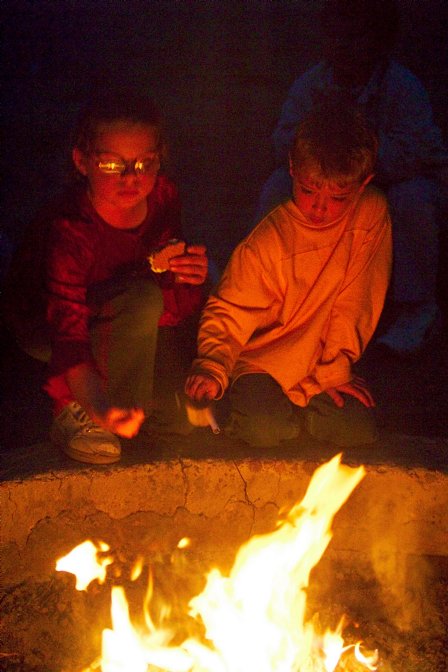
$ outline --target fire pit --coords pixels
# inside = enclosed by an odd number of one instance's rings
[[[207,573],[215,566],[228,575],[239,548],[253,535],[272,533],[280,516],[303,498],[313,473],[324,460],[316,455],[299,460],[290,456],[273,459],[267,456],[203,459],[192,458],[160,459],[149,464],[131,460],[113,468],[87,469],[53,465],[53,470],[2,482],[2,511],[3,573],[0,669],[24,672],[81,672],[99,655],[102,629],[110,626],[110,590],[113,585],[124,586],[134,622],[142,621],[142,604],[151,565],[154,586],[153,609],[159,613],[162,603],[171,605],[170,625],[181,630],[189,600],[203,590]],[[333,520],[333,538],[321,560],[313,569],[307,595],[307,616],[334,630],[343,614],[346,618],[345,641],[362,640],[367,650],[379,649],[379,670],[386,672],[443,672],[446,661],[448,558],[447,518],[448,478],[442,471],[387,465],[366,465],[366,475]],[[75,591],[75,576],[55,571],[55,561],[86,539],[106,542],[110,548],[103,553],[111,559],[104,585],[94,580],[85,591]],[[139,579],[131,576],[140,560],[143,564]],[[360,670],[347,661],[340,669]],[[179,548],[179,540],[189,538],[188,546]]]

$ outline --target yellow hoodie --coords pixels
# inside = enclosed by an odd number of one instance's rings
[[[374,332],[382,310],[391,271],[391,226],[385,197],[380,191],[369,185],[341,218],[324,227],[311,225],[292,201],[288,201],[271,212],[235,249],[219,284],[207,302],[202,315],[198,339],[198,357],[193,364],[192,373],[209,373],[220,382],[223,394],[230,380],[247,373],[264,372],[272,376],[295,405],[306,406],[311,397],[327,389],[352,380],[351,365],[361,356]]]

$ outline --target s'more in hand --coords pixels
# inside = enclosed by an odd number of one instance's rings
[[[187,246],[185,242],[178,239],[171,239],[164,245],[154,250],[147,258],[152,271],[156,273],[161,273],[169,270],[170,268],[169,262],[171,258],[179,256],[185,255]]]

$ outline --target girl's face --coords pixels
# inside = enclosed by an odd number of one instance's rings
[[[113,122],[115,123],[101,125],[98,130],[92,152],[85,154],[75,146],[73,153],[73,160],[79,172],[87,177],[89,185],[89,192],[93,205],[102,216],[124,214],[141,206],[154,187],[160,165],[157,148],[157,133],[154,127],[126,122]]]
[[[310,224],[317,227],[325,227],[343,216],[362,192],[373,176],[369,176],[364,182],[349,182],[343,187],[338,186],[335,182],[319,178],[316,174],[306,170],[291,170],[293,185],[293,200],[301,212]]]

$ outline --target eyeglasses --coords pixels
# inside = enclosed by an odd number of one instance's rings
[[[123,176],[130,173],[138,175],[147,174],[156,174],[160,167],[160,162],[158,153],[154,152],[142,159],[125,160],[121,156],[110,153],[105,153],[99,152],[94,154],[97,158],[95,165],[101,172],[110,175],[118,175]]]

